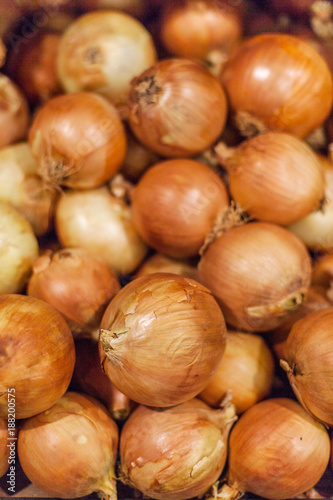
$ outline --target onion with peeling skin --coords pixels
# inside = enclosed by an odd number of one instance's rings
[[[192,279],[198,281],[198,273],[197,264],[189,260],[181,259],[174,259],[170,257],[166,256],[162,254],[157,253],[152,255],[146,260],[143,263],[135,273],[135,277],[140,277],[148,274],[152,274],[158,272],[165,272],[170,273],[179,274]]]
[[[32,265],[39,255],[39,249],[38,242],[31,225],[28,221],[18,210],[8,203],[0,201],[0,294],[13,293],[21,292],[24,288],[32,271]]]
[[[0,74],[0,124],[1,128],[0,141],[0,148],[1,148],[26,138],[30,120],[30,113],[27,100],[18,86],[9,78],[5,74]]]
[[[204,494],[219,477],[224,467],[227,456],[227,441],[230,430],[236,419],[233,405],[228,405],[224,408],[216,410],[211,409],[204,403],[195,399],[186,402],[171,408],[160,409],[150,408],[140,405],[131,415],[125,423],[120,436],[120,477],[124,482],[141,491],[144,495],[161,500],[183,500]]]
[[[111,195],[106,186],[84,191],[68,191],[62,195],[57,204],[55,222],[57,235],[63,247],[83,247],[96,257],[107,263],[117,274],[123,275],[133,273],[143,260],[147,252],[147,247],[135,229],[132,219],[130,207],[123,201]]]
[[[102,404],[92,397],[70,391],[62,397],[49,409],[25,421],[20,429],[18,439],[18,455],[23,471],[31,482],[41,488],[52,497],[61,498],[77,498],[96,492],[103,498],[109,500],[117,500],[114,465],[116,460],[118,441],[118,429],[116,424]]]
[[[132,400],[142,404],[164,407],[179,404],[197,395],[207,384],[218,368],[225,350],[226,330],[223,314],[210,292],[196,281],[179,275],[166,273],[156,273],[135,279],[122,288],[108,306],[101,321],[99,344],[100,359],[103,369],[114,385]]]
[[[4,418],[0,418],[0,477],[2,477],[7,471],[9,467],[9,463],[10,447],[6,445],[11,444],[8,440],[8,421]],[[10,429],[13,430],[15,429]]]

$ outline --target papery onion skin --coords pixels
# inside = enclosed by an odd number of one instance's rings
[[[127,104],[129,109],[128,122],[132,131],[142,143],[156,153],[164,157],[191,157],[210,147],[217,139],[223,131],[227,116],[227,101],[225,93],[218,79],[209,72],[202,64],[188,59],[175,58],[161,60],[133,79]]]
[[[264,33],[246,40],[233,52],[223,68],[221,79],[229,99],[231,111],[238,125],[247,136],[266,130],[283,131],[293,134],[300,138],[306,137],[323,124],[330,112],[333,98],[332,77],[326,63],[316,50],[304,41],[295,36],[278,33]],[[314,82],[313,74],[317,75]]]
[[[282,368],[286,371],[292,388],[296,396],[305,409],[318,420],[323,422],[329,426],[333,426],[333,376],[332,361],[333,343],[332,339],[333,307],[329,307],[309,314],[295,323],[291,329],[284,347],[284,357],[280,362]]]
[[[64,248],[56,252],[51,251],[41,256],[34,262],[33,271],[28,284],[27,291],[28,295],[41,299],[50,304],[60,312],[66,319],[71,321],[83,328],[97,328],[108,304],[120,289],[120,284],[118,278],[108,265],[95,257],[88,251],[82,248]]]
[[[227,483],[229,487],[242,493],[248,492],[269,499],[275,500],[290,499],[312,488],[319,480],[324,473],[329,460],[330,450],[330,440],[329,435],[325,427],[311,416],[294,400],[287,398],[275,398],[259,402],[244,413],[236,423],[231,432],[229,442]],[[234,498],[229,495],[222,498]]]
[[[141,178],[131,194],[131,202],[133,221],[140,235],[148,245],[161,253],[174,258],[185,258],[197,255],[208,233],[212,230],[217,217],[220,213],[228,207],[229,199],[227,188],[218,175],[209,167],[200,162],[190,159],[172,159],[153,165]]]
[[[320,207],[324,198],[324,173],[322,165],[314,151],[304,142],[290,134],[278,132],[266,132],[244,141],[235,150],[231,157],[226,159],[226,167],[228,171],[228,184],[232,198],[254,219],[285,225],[294,223]]]
[[[142,404],[165,407],[179,404],[197,395],[205,386],[216,371],[224,354],[226,338],[226,329],[223,315],[215,300],[207,289],[197,282],[179,275],[166,273],[157,273],[135,279],[126,285],[111,302],[105,312],[101,322],[99,344],[99,349],[102,367],[114,385],[132,400]]]
[[[147,247],[139,235],[133,224],[130,208],[125,202],[111,195],[108,189],[104,186],[99,188],[85,191],[75,190],[69,190],[61,197],[56,207],[55,222],[57,235],[63,247],[83,247],[105,262],[118,274],[123,275],[132,273],[141,263],[147,252]]]
[[[174,259],[158,253],[155,253],[149,257],[144,261],[136,272],[134,277],[140,277],[145,275],[154,273],[159,272],[165,272],[183,275],[184,276],[198,281],[198,272],[197,265],[194,261],[193,263],[188,259]]]
[[[274,368],[275,368],[273,356],[263,337],[257,334],[228,330],[227,335],[226,349],[220,367],[207,386],[198,396],[203,401],[213,407],[218,408],[230,391],[231,400],[234,405],[238,415],[266,397],[271,389],[273,384]]]
[[[87,189],[99,186],[110,180],[120,168],[126,152],[126,135],[124,127],[116,108],[103,97],[91,92],[79,92],[71,95],[60,95],[48,101],[37,113],[30,128],[28,140],[32,152],[38,163],[38,172],[48,183],[79,189]]]
[[[124,481],[150,497],[163,500],[164,499],[182,500],[204,494],[220,475],[224,467],[227,456],[227,440],[230,429],[235,420],[234,411],[231,407],[225,409],[213,410],[197,399],[193,399],[180,405],[162,410],[147,407],[140,405],[131,415],[125,423],[120,436],[120,453],[121,465],[120,474]]]
[[[227,323],[231,326],[249,331],[263,332],[278,327],[292,311],[298,308],[303,301],[310,284],[312,267],[309,253],[302,242],[286,229],[278,225],[262,222],[250,222],[239,227],[235,227],[227,231],[210,244],[199,262],[199,279],[202,284],[211,290],[221,307]]]
[[[8,461],[10,452],[10,448],[7,445],[9,444],[8,437],[8,423],[6,419],[4,418],[0,418],[0,477],[2,477],[7,471],[9,467],[9,463]]]
[[[61,38],[57,61],[59,78],[67,94],[86,90],[101,94],[118,108],[125,105],[129,93],[131,80],[156,62],[157,56],[153,38],[140,21],[123,12],[111,9],[86,13],[79,17],[70,25]]]
[[[20,88],[9,78],[5,74],[0,74],[0,102],[1,106],[0,121],[1,128],[0,143],[0,148],[4,147],[18,141],[26,139],[30,122],[30,113],[27,100]]]
[[[6,202],[0,201],[0,294],[6,294],[22,292],[31,274],[33,262],[38,258],[39,252],[38,241],[28,220],[14,207]]]
[[[23,295],[13,294],[0,295],[0,332],[1,340],[0,387],[0,417],[6,418],[8,413],[7,402],[7,389],[15,389],[15,414],[17,419],[27,418],[47,409],[51,406],[64,394],[68,387],[72,376],[75,360],[75,350],[73,337],[65,320],[53,307],[41,300]]]
[[[117,452],[118,438],[118,430],[117,426],[103,405],[92,397],[70,391],[62,397],[49,409],[25,421],[20,429],[18,439],[18,456],[24,472],[31,482],[41,488],[51,496],[59,498],[76,498],[91,494],[96,491],[105,494],[105,498],[116,499],[114,466]]]

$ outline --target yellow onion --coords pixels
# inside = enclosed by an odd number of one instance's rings
[[[309,314],[295,323],[291,329],[284,347],[284,358],[279,362],[286,372],[291,386],[300,403],[317,419],[332,427],[333,425],[333,371],[332,366],[333,340],[333,306]]]
[[[186,277],[191,278],[198,281],[198,271],[196,263],[183,259],[174,259],[159,253],[155,253],[149,257],[144,261],[136,272],[134,277],[138,277],[158,272],[164,272],[178,274],[182,275]]]
[[[92,397],[70,391],[62,397],[49,409],[25,421],[19,431],[18,442],[18,457],[24,472],[31,482],[41,488],[51,497],[62,498],[77,498],[97,492],[106,499],[117,500],[114,467],[116,458],[118,442],[118,427],[103,405]]]
[[[227,148],[222,144],[215,149],[220,160],[228,171],[228,183],[231,196],[252,218],[283,225],[291,224],[301,219],[310,213],[320,208],[324,197],[324,174],[322,165],[314,151],[304,142],[290,134],[279,132],[266,132],[244,141],[234,150]]]
[[[326,62],[316,50],[307,43],[296,36],[279,33],[264,33],[244,40],[232,53],[223,67],[221,79],[229,99],[232,115],[243,134],[249,136],[265,130],[284,131],[302,138],[306,137],[323,124],[330,112],[333,98],[332,85],[332,77]],[[314,74],[318,75],[314,81]]]
[[[227,335],[226,348],[222,362],[217,372],[210,381],[198,397],[211,406],[217,408],[226,397],[229,392],[230,394],[232,403],[235,405],[236,413],[240,414],[268,395],[273,385],[274,367],[274,359],[269,347],[260,335],[228,330]]]
[[[31,274],[33,262],[38,258],[39,250],[38,242],[34,233],[31,225],[25,217],[14,207],[6,202],[0,201],[0,294],[13,293],[22,292]]]
[[[51,185],[82,189],[94,188],[109,181],[119,169],[124,158],[126,150],[126,134],[120,117],[114,106],[103,97],[91,92],[79,92],[71,95],[62,95],[52,98],[39,109],[29,130],[29,143],[32,153],[37,161],[38,173]]]
[[[57,192],[49,186],[46,186],[43,180],[37,173],[37,166],[27,142],[22,142],[17,144],[5,147],[0,150],[0,199],[10,203],[16,207],[28,220],[31,224],[36,236],[40,237],[49,231],[53,225],[53,219],[55,206],[57,198]]]
[[[19,87],[9,78],[5,74],[0,74],[0,123],[1,127],[0,142],[0,148],[25,139],[27,135],[30,119],[30,114],[26,97],[24,95]]]
[[[123,394],[112,384],[110,380],[101,369],[100,361],[97,342],[90,339],[83,338],[75,340],[76,361],[70,387],[77,391],[94,397],[102,402],[115,420],[124,420],[129,414],[134,407],[135,403],[131,401],[128,397]]]
[[[219,214],[227,209],[229,202],[227,188],[216,172],[203,163],[190,159],[171,159],[156,164],[147,171],[141,178],[131,194],[131,205],[134,224],[144,241],[151,247],[159,252],[175,258],[185,258],[198,255],[207,235],[212,229]]]
[[[325,254],[318,257],[314,261],[312,276],[312,285],[322,288],[326,298],[333,303],[333,254],[329,253],[330,254]]]
[[[75,20],[63,34],[60,43],[57,62],[59,77],[63,87],[67,93],[71,93],[86,90],[101,94],[110,101],[119,109],[126,104],[131,80],[155,63],[157,57],[154,42],[150,34],[143,24],[132,16],[120,11],[111,9],[85,13]]]
[[[137,140],[133,133],[127,127],[126,131],[127,135],[127,148],[125,157],[121,167],[121,173],[126,179],[132,182],[137,182],[145,171],[151,166],[160,160],[159,156],[148,148],[144,146],[141,142]]]
[[[1,342],[0,369],[0,417],[7,418],[8,411],[7,404],[8,390],[15,392],[15,414],[18,419],[27,418],[47,409],[51,406],[64,394],[68,387],[72,376],[75,360],[75,350],[73,337],[65,320],[53,307],[41,300],[23,295],[13,294],[0,295],[0,338]]]
[[[6,418],[0,418],[0,477],[2,477],[7,471],[9,467],[9,463],[10,447],[6,445],[9,445],[8,436],[9,436],[8,431],[8,423]]]
[[[82,248],[64,248],[55,252],[50,251],[42,255],[34,262],[31,276],[28,283],[27,291],[28,295],[44,300],[58,310],[70,324],[71,328],[75,327],[86,331],[98,328],[103,314],[108,304],[120,289],[120,284],[116,275],[107,264],[93,256],[90,252]]]
[[[139,235],[133,223],[130,207],[122,200],[111,195],[107,187],[102,187],[84,191],[70,190],[63,194],[57,204],[55,218],[57,235],[63,247],[83,247],[96,257],[104,261],[118,274],[122,275],[132,273],[141,263],[147,252],[147,247]]]
[[[311,274],[312,269],[310,256],[302,241],[286,229],[274,224],[262,222],[250,222],[238,227],[231,228],[218,237],[208,246],[199,263],[199,279],[202,284],[210,289],[220,304],[226,320],[231,326],[245,330],[261,332],[276,328],[303,302],[310,284]]]
[[[272,398],[258,403],[246,411],[235,424],[230,434],[228,454],[228,470],[226,476],[226,484],[222,485],[218,498],[229,500],[242,497],[247,492],[267,499],[276,500],[291,499],[314,487],[323,475],[328,464],[330,453],[330,439],[326,428],[303,409],[301,405],[292,399],[286,398]]]
[[[218,368],[225,350],[226,328],[222,313],[211,293],[196,281],[179,275],[166,273],[156,273],[135,279],[122,288],[108,306],[101,321],[99,345],[102,368],[115,386],[132,400],[142,404],[165,407],[181,403],[197,395],[207,384]]]
[[[126,483],[137,489],[147,496],[157,499],[183,500],[204,494],[220,475],[224,467],[227,456],[227,441],[230,430],[236,418],[233,406],[229,405],[222,409],[213,410],[204,403],[195,398],[174,407],[161,409],[142,406],[137,407],[125,423],[120,435],[120,477]]]

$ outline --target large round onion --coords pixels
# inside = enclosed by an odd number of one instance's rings
[[[65,320],[56,310],[44,301],[23,295],[11,294],[7,295],[0,295],[0,339],[1,343],[0,362],[0,417],[7,418],[8,410],[7,406],[8,390],[15,391],[15,414],[18,419],[27,418],[47,409],[51,406],[64,394],[68,387],[73,373],[75,360],[75,350],[73,337]]]
[[[150,497],[162,500],[183,500],[204,494],[217,479],[223,470],[227,456],[227,441],[230,429],[235,420],[234,406],[227,406],[223,409],[213,410],[197,399],[193,399],[171,408],[160,409],[150,408],[141,405],[134,411],[126,422],[121,432],[120,441],[121,478],[124,482],[129,484]]]
[[[202,390],[216,371],[224,354],[226,338],[226,330],[223,315],[215,300],[207,289],[195,281],[176,274],[156,273],[135,279],[124,287],[111,302],[105,312],[101,324],[99,344],[101,361],[104,370],[116,387],[134,401],[148,405],[165,407],[181,403],[192,398]]]

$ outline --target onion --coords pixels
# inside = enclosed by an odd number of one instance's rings
[[[221,144],[215,148],[218,156],[228,172],[228,185],[232,197],[252,218],[283,225],[291,224],[301,219],[321,206],[324,196],[324,174],[322,165],[314,151],[303,141],[287,133],[275,132],[266,132],[244,141],[233,151]]]
[[[333,250],[333,162],[327,158],[322,156],[318,156],[321,162],[324,170],[325,183],[324,202],[320,209],[314,211],[300,220],[288,226],[288,229],[294,234],[302,240],[309,250],[316,252],[325,252]]]
[[[210,289],[219,302],[226,320],[231,326],[245,330],[263,332],[277,327],[303,302],[310,284],[312,270],[310,257],[303,243],[295,236],[287,230],[277,225],[263,222],[251,222],[239,227],[235,227],[228,230],[209,245],[199,264],[199,279],[202,284]]]
[[[288,336],[284,349],[284,358],[279,362],[286,372],[294,392],[301,404],[317,419],[333,427],[333,381],[332,358],[333,347],[332,334],[333,306],[309,314],[295,323]]]
[[[248,136],[267,130],[288,132],[302,138],[307,137],[325,121],[329,114],[332,106],[333,93],[332,88],[332,76],[325,61],[314,48],[304,41],[295,36],[277,33],[267,33],[258,35],[246,40],[233,52],[224,66],[221,79],[229,99],[232,114],[238,126],[244,135]],[[317,75],[314,82],[313,74]]]
[[[21,292],[26,284],[32,269],[33,262],[38,258],[39,251],[38,242],[31,226],[27,220],[18,210],[8,203],[0,201],[0,295],[5,294]]]
[[[146,259],[136,272],[134,277],[140,277],[145,275],[152,274],[158,272],[165,272],[169,273],[178,274],[198,281],[198,271],[196,263],[183,259],[174,259],[158,253],[155,253]]]
[[[157,273],[135,279],[122,288],[108,306],[101,322],[99,345],[102,368],[115,386],[132,400],[142,404],[164,407],[179,404],[197,395],[207,384],[218,368],[225,350],[226,332],[224,319],[220,309],[209,291],[194,280],[175,274]]]
[[[329,301],[333,302],[333,254],[325,254],[315,259],[312,275],[312,284],[315,286],[322,287],[324,291],[326,297]]]
[[[122,420],[126,419],[134,407],[135,403],[131,402],[129,398],[120,392],[110,381],[101,368],[97,342],[84,338],[75,340],[76,356],[76,361],[73,375],[71,383],[71,387],[78,391],[94,397],[102,402],[115,420]]]
[[[217,78],[210,73],[202,64],[190,60],[178,58],[161,60],[132,80],[128,103],[129,110],[128,121],[133,132],[144,145],[161,156],[170,157],[189,157],[199,153],[212,145],[223,131],[227,116],[227,103],[225,93]]]
[[[38,163],[38,173],[51,185],[60,185],[80,189],[94,188],[105,183],[118,171],[125,156],[126,148],[126,136],[124,128],[118,113],[114,106],[101,96],[87,92],[81,92],[71,95],[61,95],[50,100],[40,109],[34,119],[29,132],[29,142],[32,152]]]
[[[7,404],[8,389],[15,392],[15,414],[17,419],[28,418],[49,408],[63,395],[69,386],[75,363],[75,350],[73,338],[67,324],[59,312],[43,301],[23,295],[11,294],[0,295],[0,335],[2,348],[1,352],[0,375],[0,417],[7,418],[8,413]]]
[[[99,260],[88,251],[82,248],[64,248],[56,252],[51,251],[41,256],[34,262],[33,269],[27,288],[28,295],[44,300],[58,310],[70,324],[71,328],[89,331],[93,331],[98,328],[106,307],[120,289],[120,284],[116,275],[107,264]]]
[[[159,252],[175,258],[185,258],[198,254],[207,234],[212,230],[218,215],[228,207],[229,199],[227,190],[223,182],[212,169],[200,162],[189,159],[171,159],[154,165],[140,179],[131,196],[133,221],[140,235],[148,245]]]
[[[124,482],[140,490],[143,494],[156,499],[165,499],[182,500],[204,494],[217,479],[223,470],[227,456],[227,441],[230,430],[235,420],[235,414],[232,405],[227,406],[223,409],[213,410],[196,398],[174,407],[164,409],[150,408],[140,405],[131,415],[125,423],[120,436],[120,458],[121,462],[120,475]]]
[[[126,179],[132,182],[137,182],[144,172],[151,166],[159,161],[160,159],[158,155],[146,147],[139,141],[138,141],[129,128],[126,129],[127,135],[127,148],[125,157],[121,167],[121,172]]]
[[[111,195],[108,189],[104,186],[99,188],[85,191],[67,191],[60,199],[56,208],[56,233],[63,247],[80,247],[85,249],[108,264],[117,274],[125,275],[133,272],[140,264],[146,255],[147,247],[138,234],[133,224],[130,208],[125,202]]]
[[[10,447],[6,445],[10,444],[9,443],[8,438],[8,423],[6,419],[2,418],[0,418],[0,477],[2,477],[7,471],[9,467],[9,461]]]
[[[64,33],[61,39],[57,61],[59,78],[66,92],[76,92],[87,90],[100,93],[119,108],[125,105],[129,92],[131,80],[155,63],[157,56],[153,40],[150,34],[140,22],[126,13],[115,10],[103,10],[84,14],[73,22]]]
[[[163,44],[170,54],[180,57],[189,58],[195,58],[204,60],[209,53],[215,49],[219,49],[228,54],[240,39],[242,34],[242,24],[239,11],[232,5],[226,1],[221,1],[209,0],[204,2],[201,0],[183,0],[180,2],[170,2],[163,6],[160,22],[160,36]]]
[[[116,491],[114,467],[116,458],[118,439],[118,429],[115,423],[101,403],[91,397],[73,392],[68,392],[57,401],[51,408],[25,421],[19,431],[18,444],[18,456],[24,472],[31,482],[41,488],[51,496],[59,498],[76,498],[91,494],[96,491],[106,499],[116,500]]]
[[[135,17],[142,18],[147,14],[147,4],[146,0],[78,0],[78,7],[84,11],[95,11],[101,9],[113,9],[125,12],[130,15]]]
[[[23,142],[0,149],[0,199],[13,205],[28,219],[36,236],[40,237],[50,231],[53,226],[53,219],[55,206],[57,198],[57,192],[50,187],[46,186],[42,179],[37,173],[37,165],[31,153],[28,143]]]
[[[0,73],[0,123],[1,127],[0,142],[0,148],[21,140],[25,139],[27,134],[30,119],[30,115],[26,98],[23,94],[20,89],[11,79]]]
[[[273,385],[274,365],[274,360],[271,351],[263,338],[256,334],[252,334],[236,331],[228,330],[227,335],[226,349],[223,358],[223,360],[218,370],[204,390],[197,396],[210,406],[218,408],[229,392],[231,395],[231,401],[235,405],[236,413],[240,414],[268,395]]]
[[[219,496],[224,499],[240,498],[246,491],[258,496],[274,500],[293,498],[315,486],[324,473],[329,461],[330,451],[330,439],[325,427],[311,416],[294,400],[287,398],[273,398],[258,403],[246,411],[232,429],[229,441],[227,483],[222,486]]]

